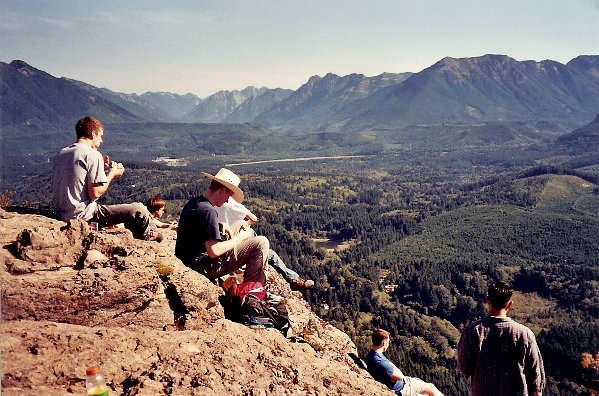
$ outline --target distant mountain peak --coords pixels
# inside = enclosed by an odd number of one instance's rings
[[[26,76],[33,76],[37,75],[50,76],[49,74],[34,67],[21,60],[14,60],[9,64],[17,70],[22,74]]]
[[[14,61],[10,62],[10,65],[17,69],[22,68],[34,68],[28,64],[24,61],[20,60],[12,60]]]
[[[597,83],[599,83],[599,56],[595,55],[582,55],[573,59],[567,63],[567,66],[574,67],[576,68],[588,76]]]
[[[203,100],[192,94],[181,95],[164,92],[147,92],[139,96],[122,94],[89,86],[66,79],[58,79],[19,60],[0,65],[0,82],[4,82],[0,121],[17,126],[34,124],[43,130],[54,124],[69,125],[85,109],[111,122],[169,121],[234,123],[245,122],[256,123],[280,131],[347,131],[365,128],[393,129],[412,124],[454,122],[525,120],[560,122],[574,128],[582,126],[583,121],[594,118],[599,108],[599,55],[581,55],[565,64],[550,60],[537,61],[533,60],[519,61],[503,54],[486,54],[478,57],[464,58],[445,57],[419,73],[385,73],[372,77],[354,73],[342,76],[329,72],[322,77],[315,75],[295,91],[249,86],[241,90],[221,90]]]
[[[507,67],[517,63],[516,60],[505,55],[495,54],[487,54],[479,57],[465,58],[459,58],[445,57],[428,69],[434,70],[449,70],[461,73],[467,72],[473,69]]]

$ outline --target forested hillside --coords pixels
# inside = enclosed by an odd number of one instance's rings
[[[167,200],[167,217],[175,221],[187,199],[202,193],[209,184],[200,171],[215,172],[224,165],[241,175],[247,205],[260,219],[255,230],[269,238],[271,245],[290,267],[317,283],[305,296],[315,313],[349,335],[365,356],[373,326],[388,328],[395,340],[387,354],[407,373],[435,383],[446,395],[467,395],[467,379],[456,371],[456,344],[464,325],[485,315],[484,297],[488,284],[496,279],[511,282],[517,291],[512,316],[534,330],[547,365],[548,395],[580,395],[588,389],[599,389],[599,373],[593,363],[599,350],[599,148],[597,144],[597,120],[571,132],[561,122],[529,121],[440,122],[386,129],[380,128],[287,135],[253,124],[144,123],[119,120],[107,124],[101,152],[126,165],[125,176],[112,182],[109,191],[100,199],[105,203],[144,201],[157,194]],[[6,207],[48,208],[50,200],[50,161],[59,148],[74,142],[73,130],[17,129],[1,130],[0,205]],[[39,74],[49,86],[57,82],[48,75]]]
[[[350,335],[363,355],[367,350],[372,326],[388,328],[396,339],[387,354],[407,373],[432,381],[446,394],[467,395],[467,379],[456,371],[455,346],[464,325],[486,314],[483,298],[489,281],[500,279],[511,281],[517,290],[515,307],[510,315],[529,326],[537,335],[549,377],[548,394],[582,394],[584,387],[596,386],[597,372],[580,364],[584,353],[596,354],[599,343],[599,193],[597,168],[588,165],[589,152],[583,157],[564,157],[556,166],[539,165],[539,150],[521,149],[522,155],[514,158],[514,151],[480,147],[480,151],[419,151],[419,155],[406,151],[349,158],[263,163],[229,167],[241,175],[248,206],[260,219],[255,229],[269,238],[273,247],[292,268],[316,281],[316,286],[304,294],[317,314]],[[126,162],[126,176],[114,183],[103,202],[142,201],[155,194],[168,200],[167,216],[174,220],[187,199],[204,191],[208,184],[199,171],[215,171],[235,156],[209,156],[183,167],[171,167],[153,162]],[[49,170],[22,179],[18,189],[4,192],[4,202],[43,206],[49,201]],[[579,160],[580,169],[567,168]]]

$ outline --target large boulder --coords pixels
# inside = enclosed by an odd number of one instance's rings
[[[100,365],[113,394],[134,395],[282,395],[293,394],[316,395],[340,394],[347,395],[389,394],[388,390],[376,382],[348,356],[357,350],[349,337],[315,315],[299,292],[293,292],[278,273],[268,268],[269,290],[285,297],[292,326],[287,338],[275,330],[255,329],[227,320],[219,300],[223,292],[219,286],[184,266],[173,254],[176,234],[167,230],[163,243],[138,241],[125,229],[91,232],[86,223],[78,221],[65,223],[42,216],[10,213],[0,210],[0,278],[2,285],[1,322],[2,395],[63,394],[84,394],[86,366]]]

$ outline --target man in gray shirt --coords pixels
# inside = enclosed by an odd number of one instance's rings
[[[142,203],[111,205],[102,205],[97,203],[97,199],[106,193],[112,180],[120,178],[125,170],[122,164],[111,162],[107,156],[103,157],[98,150],[103,141],[104,125],[93,117],[84,117],[78,121],[75,128],[77,139],[75,143],[62,149],[53,160],[52,189],[53,189],[52,206],[62,220],[81,219],[90,222],[97,222],[100,227],[122,223],[132,232],[134,237],[140,239],[161,241],[160,234],[152,235],[148,230],[150,222],[150,213]]]
[[[462,333],[458,346],[458,370],[471,377],[471,392],[473,396],[504,396],[527,395],[540,396],[545,386],[545,375],[542,357],[538,348],[535,337],[531,330],[507,317],[507,313],[513,304],[512,297],[513,291],[510,286],[502,282],[497,282],[489,286],[486,302],[488,306],[490,315],[469,325]]]

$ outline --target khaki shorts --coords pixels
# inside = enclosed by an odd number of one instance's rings
[[[429,388],[429,384],[416,377],[407,377],[407,376],[403,378],[405,383],[401,393],[402,396],[414,396],[425,395],[424,390]]]

